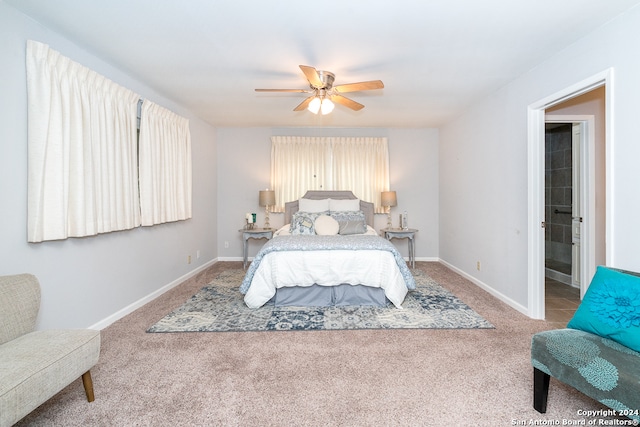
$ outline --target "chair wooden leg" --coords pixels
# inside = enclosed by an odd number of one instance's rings
[[[541,413],[546,413],[548,392],[549,388],[550,376],[542,371],[534,367],[534,409]]]
[[[87,398],[89,402],[93,402],[94,400],[94,394],[92,380],[91,376],[90,371],[88,371],[82,375],[82,378],[83,384]]]

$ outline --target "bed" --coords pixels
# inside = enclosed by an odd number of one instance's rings
[[[372,203],[359,200],[351,191],[309,191],[299,200],[285,204],[285,225],[274,233],[274,237],[266,243],[254,258],[239,289],[248,308],[257,308],[267,304],[274,304],[278,306],[337,306],[352,305],[385,306],[391,304],[400,309],[406,295],[410,290],[415,289],[415,281],[403,257],[391,243],[377,234],[373,227],[374,209]]]

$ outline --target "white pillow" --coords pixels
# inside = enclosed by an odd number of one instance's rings
[[[339,222],[330,216],[326,215],[322,215],[317,217],[314,223],[314,227],[316,235],[337,235],[339,230]]]
[[[298,210],[301,212],[307,212],[311,213],[324,212],[329,211],[329,199],[325,199],[317,200],[301,198],[299,201],[299,205]]]
[[[333,212],[340,211],[360,211],[360,199],[329,199],[329,210]]]
[[[274,236],[290,235],[290,228],[291,224],[287,224],[283,226],[275,232],[274,231]]]

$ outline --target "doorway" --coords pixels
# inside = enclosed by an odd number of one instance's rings
[[[567,237],[563,237],[563,244],[571,244],[563,247],[564,261],[569,260],[573,270],[569,275],[574,285],[578,285],[583,296],[597,265],[606,263],[609,255],[606,250],[606,236],[610,227],[608,214],[610,193],[608,189],[610,168],[604,167],[611,142],[609,128],[606,124],[610,122],[610,94],[606,90],[607,83],[611,83],[611,70],[599,74],[529,106],[529,261],[528,265],[529,279],[529,314],[531,318],[545,319],[545,260],[547,253],[546,241],[548,209],[544,204],[548,193],[545,184],[545,165],[547,157],[545,150],[546,122],[567,123],[574,132],[577,124],[581,123],[583,133],[598,141],[597,146],[581,144],[579,171],[575,176],[582,188],[576,193],[582,197],[552,210],[555,215],[567,216],[562,221],[566,226]],[[582,96],[593,97],[593,93],[599,93],[600,111],[594,111],[592,102],[583,102]],[[574,206],[581,206],[581,211],[575,212]],[[573,195],[573,182],[569,192]],[[573,159],[579,158],[572,154]]]
[[[564,328],[574,314],[580,302],[583,263],[581,258],[589,254],[583,254],[581,234],[583,222],[583,216],[581,203],[581,174],[582,164],[585,160],[581,154],[584,146],[588,146],[587,135],[583,128],[590,121],[573,121],[579,118],[554,116],[547,114],[545,121],[545,230],[544,254],[545,273],[544,286],[545,320],[552,322],[559,328]],[[589,119],[593,123],[593,115]]]
[[[573,286],[580,285],[579,268],[573,269],[579,262],[579,250],[577,260],[572,248],[577,243],[574,237],[574,229],[573,225],[574,219],[581,216],[580,212],[574,212],[574,195],[579,195],[579,190],[573,182],[580,179],[574,179],[574,174],[579,176],[579,171],[573,167],[573,161],[577,154],[573,149],[573,123],[549,121],[548,115],[545,124],[545,278],[553,279],[566,285]]]

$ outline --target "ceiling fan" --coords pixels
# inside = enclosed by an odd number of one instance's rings
[[[379,80],[337,85],[333,86],[335,75],[327,71],[317,70],[312,66],[299,65],[300,68],[309,82],[310,89],[254,89],[258,92],[285,92],[308,93],[312,94],[296,107],[292,111],[301,111],[307,108],[316,115],[319,111],[323,114],[329,114],[334,108],[334,102],[345,106],[356,111],[361,110],[365,106],[342,95],[342,93],[379,89],[385,88],[383,82]]]

